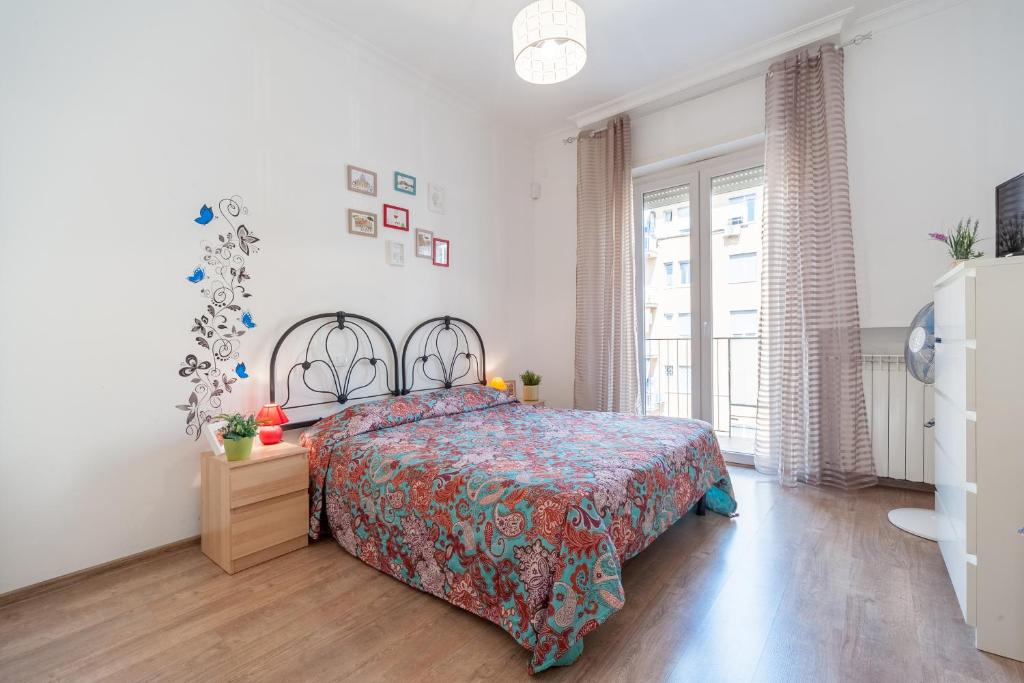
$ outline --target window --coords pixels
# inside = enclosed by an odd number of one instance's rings
[[[656,212],[651,209],[647,215],[644,225],[645,232],[654,232],[656,225]]]
[[[676,209],[676,213],[675,217],[677,222],[679,234],[688,235],[690,231],[690,215],[689,206],[687,205]]]
[[[735,216],[730,218],[730,225],[742,225],[743,223],[743,218],[739,216]]]
[[[665,320],[670,322],[673,318],[673,313],[669,312],[667,312],[663,314]]]
[[[674,266],[673,262],[665,262],[664,265],[666,280],[666,285],[672,287],[674,284],[673,280]]]
[[[741,215],[733,219],[735,221],[731,224],[750,223],[754,221],[756,198],[756,194],[746,194],[748,195],[730,197],[727,202],[732,206],[736,206],[741,205],[745,215]]]
[[[757,252],[741,253],[729,255],[729,284],[738,283],[755,282],[757,279]]]
[[[691,335],[691,313],[679,313],[676,318],[677,322],[677,333],[682,337],[689,338]]]
[[[674,373],[674,366],[672,365],[666,365],[665,368],[665,372],[666,376],[672,376]]]
[[[678,261],[679,269],[679,284],[682,286],[689,286],[691,282],[690,261]]]
[[[730,311],[731,335],[735,337],[751,337],[757,335],[758,313],[757,309],[747,309],[745,310],[736,310]]]
[[[663,210],[663,220],[666,222],[672,222],[673,218],[673,212],[671,209]]]

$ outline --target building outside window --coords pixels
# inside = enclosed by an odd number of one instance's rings
[[[744,310],[734,310],[730,311],[730,316],[731,332],[732,336],[749,337],[757,335],[758,313],[757,309],[748,309]]]
[[[674,266],[673,262],[665,262],[664,264],[666,283],[668,287],[674,286],[673,278],[674,270]]]
[[[731,284],[753,282],[757,280],[757,252],[748,252],[746,253],[731,254],[728,261],[729,277],[728,282]]]
[[[728,202],[731,207],[741,207],[743,213],[734,224],[741,223],[750,223],[754,221],[755,215],[756,194],[745,194],[747,195],[730,197]]]
[[[691,282],[691,278],[690,261],[679,261],[679,284],[682,286],[688,286]]]
[[[677,333],[680,337],[687,338],[691,337],[691,313],[679,313],[677,316]]]

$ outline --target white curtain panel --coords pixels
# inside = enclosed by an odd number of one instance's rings
[[[848,178],[842,50],[828,44],[815,53],[805,51],[772,66],[766,78],[766,152],[761,315],[759,353],[759,389],[755,464],[758,470],[775,476],[786,486],[800,482],[858,488],[877,483],[871,454],[861,370],[861,349]]]
[[[604,130],[580,133],[578,142],[576,312],[574,406],[581,409],[637,413],[639,404],[639,376],[634,268],[635,248],[632,225],[631,138],[629,116],[620,116],[611,121]]]

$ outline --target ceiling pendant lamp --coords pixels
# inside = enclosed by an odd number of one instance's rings
[[[516,16],[512,25],[514,61],[517,74],[528,82],[536,84],[551,84],[567,80],[577,74],[583,67],[586,61],[586,38],[585,15],[581,7],[571,0],[538,0],[525,7]]]

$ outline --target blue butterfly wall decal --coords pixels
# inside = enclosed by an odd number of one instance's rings
[[[244,379],[249,378],[246,367],[245,363],[241,362],[236,365],[235,370],[236,373],[239,378]]]
[[[212,210],[208,205],[204,204],[201,208],[198,217],[193,220],[200,225],[206,225],[214,218],[214,214]]]
[[[203,268],[199,267],[196,267],[191,275],[186,277],[189,281],[193,283],[197,283],[203,280],[205,276],[205,272]]]
[[[256,327],[256,323],[252,320],[252,314],[246,310],[241,317],[241,321],[244,326],[249,329]]]

